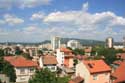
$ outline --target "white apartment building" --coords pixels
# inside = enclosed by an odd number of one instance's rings
[[[60,37],[55,36],[57,37],[52,37],[51,41],[52,49],[55,50],[59,48],[60,48]]]
[[[25,59],[24,57],[20,56],[5,56],[4,59],[5,60],[10,63],[10,64],[14,66],[15,71],[16,75],[17,79],[16,77],[16,82],[26,82],[27,83],[31,76],[35,73],[35,69],[37,68],[37,63],[33,61]]]
[[[112,37],[108,37],[106,40],[106,47],[109,48],[113,48],[113,38]]]
[[[76,40],[69,40],[67,43],[67,47],[69,47],[73,49],[80,48],[80,42],[79,42]]]
[[[52,72],[56,72],[57,70],[57,61],[55,56],[49,55],[43,55],[45,56],[41,56],[39,60],[40,68],[44,68],[42,69],[47,68]]]

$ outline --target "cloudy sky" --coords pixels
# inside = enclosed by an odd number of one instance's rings
[[[0,0],[0,42],[7,42],[5,41],[14,42],[39,42],[48,39],[53,36],[68,37],[73,38],[90,39],[101,40],[105,40],[106,37],[112,37],[117,41],[122,41],[123,36],[125,36],[125,0]]]

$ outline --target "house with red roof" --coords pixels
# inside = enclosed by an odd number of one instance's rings
[[[37,68],[37,63],[31,60],[27,60],[27,59],[21,56],[5,56],[4,59],[5,60],[10,63],[10,64],[14,66],[15,71],[16,75],[17,79],[16,77],[16,82],[28,82],[29,78],[35,73],[35,69]]]
[[[102,60],[84,60],[86,61],[82,61],[76,65],[76,77],[79,76],[83,78],[84,78],[84,83],[110,83],[110,78],[111,68]]]
[[[60,48],[56,50],[56,58],[58,62],[58,66],[61,67],[63,66],[64,67],[72,68],[73,66],[74,61],[73,63],[74,56],[75,55],[73,55],[71,50],[66,48]]]
[[[57,71],[57,63],[58,63],[55,56],[49,55],[43,55],[45,56],[41,56],[39,60],[40,68],[46,68],[50,69],[51,72],[53,72]]]
[[[125,53],[117,53],[116,56],[116,58],[120,59],[124,61],[125,61]]]
[[[78,76],[74,78],[69,81],[69,83],[84,83],[84,79],[82,77]]]
[[[85,55],[91,56],[92,48],[93,47],[89,47],[84,49]]]
[[[112,83],[125,83],[125,62],[121,62],[119,65],[119,66],[111,75],[112,79]]]

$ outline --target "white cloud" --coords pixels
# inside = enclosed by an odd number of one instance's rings
[[[24,21],[24,20],[15,16],[9,14],[5,14],[4,17],[3,21],[8,24],[10,25],[14,25],[23,23]]]
[[[87,11],[89,7],[89,6],[88,2],[87,2],[83,4],[83,11]]]
[[[25,27],[18,31],[14,30],[10,31],[3,31],[8,35],[4,38],[8,38],[11,42],[11,40],[16,41],[27,41],[31,42],[36,41],[41,41],[45,39],[49,39],[51,35],[57,35],[63,37],[71,37],[76,38],[89,39],[104,40],[106,37],[111,36],[115,38],[116,40],[114,41],[121,41],[122,38],[125,33],[125,18],[120,16],[118,16],[114,13],[110,11],[105,11],[100,13],[96,13],[92,14],[87,11],[88,9],[88,3],[84,3],[86,4],[83,4],[83,8],[80,9],[82,10],[77,11],[73,11],[73,10],[61,12],[62,11],[52,12],[47,15],[46,15],[43,13],[42,12],[34,13],[30,19],[33,20],[38,20],[44,23],[38,23],[34,25],[29,25]],[[12,15],[10,17],[9,15],[4,17],[15,18],[20,18]],[[3,21],[0,21],[0,23],[3,23]],[[22,37],[19,39],[20,35]],[[16,33],[16,37],[15,35]],[[41,21],[42,20],[44,21]],[[43,24],[45,25],[42,25]]]
[[[92,14],[88,12],[87,13],[88,7],[88,3],[84,3],[86,4],[83,4],[83,9],[82,9],[78,11],[69,11],[61,12],[59,11],[50,13],[49,15],[44,18],[44,22],[50,23],[54,23],[54,24],[58,23],[62,24],[63,27],[65,27],[64,31],[62,30],[62,31],[68,33],[68,35],[75,37],[86,38],[90,38],[97,39],[99,38],[100,40],[103,39],[108,36],[112,36],[119,39],[118,36],[122,37],[125,33],[122,32],[125,31],[125,18],[124,18],[120,16],[115,15],[113,12],[109,11],[107,11],[99,13]],[[73,34],[74,33],[70,34],[72,33],[70,32],[75,32],[73,36]],[[70,29],[69,28],[73,30],[69,31],[68,30]],[[116,28],[120,30],[115,30]],[[50,24],[53,26],[56,26],[54,25]],[[59,29],[54,30],[56,31]],[[62,29],[61,27],[60,25],[61,30]],[[122,35],[119,34],[123,33],[122,34]],[[65,33],[64,37],[66,35]],[[77,31],[77,35],[76,33]],[[58,34],[60,34],[59,32]]]
[[[35,13],[31,16],[30,20],[42,20],[45,16],[46,15],[42,12],[37,12],[39,13]]]
[[[13,7],[25,8],[27,8],[25,7],[30,8],[42,5],[49,5],[50,4],[52,0],[0,0],[0,9],[9,9]]]

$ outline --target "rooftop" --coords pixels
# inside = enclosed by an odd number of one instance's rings
[[[83,61],[83,62],[86,66],[90,72],[91,73],[96,73],[107,72],[111,71],[111,68],[102,60],[87,60]]]
[[[42,56],[43,62],[44,65],[57,64],[57,61],[55,56],[49,55],[45,55],[47,56]]]
[[[69,81],[69,83],[80,83],[85,80],[81,77],[79,76],[77,76],[77,77]]]
[[[117,78],[116,79],[114,82],[114,83],[118,83],[125,82],[125,62],[122,62],[118,68],[113,72],[115,73],[112,73],[112,76]]]
[[[21,56],[5,56],[4,59],[5,60],[15,67],[37,67],[37,62],[31,61],[33,60],[28,60],[25,58]]]

